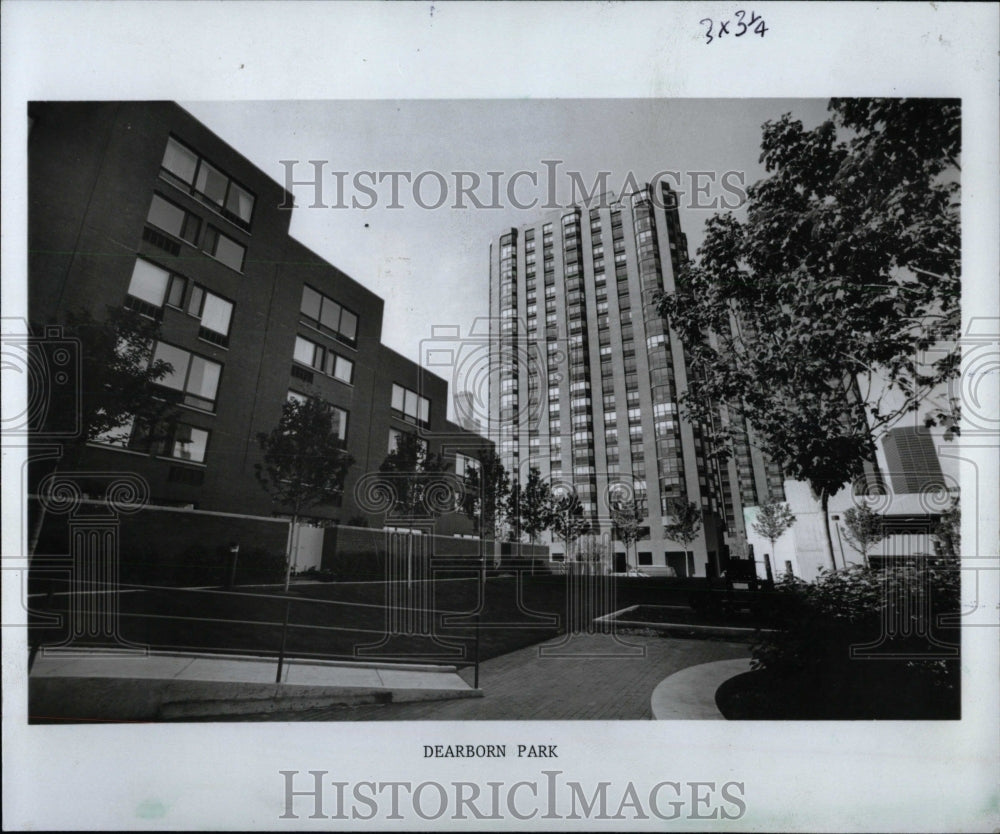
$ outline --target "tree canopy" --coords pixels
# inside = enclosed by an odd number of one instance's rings
[[[555,503],[550,484],[542,475],[538,467],[531,466],[529,470],[527,481],[518,491],[517,511],[519,518],[519,530],[528,536],[531,543],[536,543],[540,534],[552,527]]]
[[[506,531],[511,516],[513,495],[511,479],[499,456],[493,449],[483,448],[477,452],[478,466],[471,468],[466,476],[465,493],[462,500],[462,508],[471,521],[476,524],[478,532],[499,541]]]
[[[551,528],[555,535],[562,540],[566,548],[565,561],[571,561],[571,553],[574,543],[582,536],[590,532],[591,526],[589,521],[584,517],[582,505],[576,493],[567,493],[555,498],[553,505],[552,523]]]
[[[884,539],[887,534],[885,529],[883,516],[871,510],[866,504],[859,507],[852,507],[844,512],[844,537],[852,547],[862,555],[864,566],[869,567],[868,554],[872,547]]]
[[[793,525],[796,519],[788,504],[779,502],[770,501],[760,507],[752,526],[755,531],[770,542],[773,550],[775,542]]]
[[[68,414],[76,413],[79,433],[69,440],[72,454],[88,442],[98,439],[108,442],[125,443],[135,420],[151,427],[161,424],[173,412],[173,406],[164,396],[157,396],[156,384],[174,370],[168,362],[153,359],[153,348],[159,333],[158,324],[129,310],[108,307],[107,317],[100,321],[88,310],[70,311],[63,322],[61,339],[77,341],[79,376],[66,385],[50,385],[44,393],[31,396],[44,396],[47,402],[43,423],[37,429],[44,434],[52,423],[66,424]]]
[[[406,518],[428,517],[437,515],[438,502],[425,500],[430,487],[437,479],[437,474],[448,471],[448,464],[440,454],[430,452],[425,441],[414,433],[403,432],[398,435],[396,447],[385,457],[379,471],[385,474],[395,493],[395,501],[390,513],[396,516]]]
[[[792,478],[808,482],[827,510],[829,496],[864,473],[864,463],[873,459],[877,435],[907,413],[929,406],[938,386],[958,374],[958,347],[926,359],[932,345],[956,339],[959,331],[960,253],[958,162],[960,151],[960,103],[940,100],[832,99],[829,119],[811,131],[788,114],[764,125],[761,158],[769,175],[749,188],[745,219],[729,213],[710,218],[698,262],[685,265],[676,277],[675,290],[661,297],[660,308],[685,346],[689,385],[681,400],[688,415],[718,429],[709,438],[715,454],[728,454],[731,441],[726,422],[710,419],[721,404],[727,408],[730,426],[745,418],[752,424],[759,446]],[[945,422],[954,416],[939,406],[927,422]]]
[[[616,534],[625,546],[627,557],[629,547],[637,541],[643,535],[642,524],[645,517],[638,501],[633,499],[613,499],[610,506],[610,516]]]
[[[686,547],[697,538],[702,526],[702,515],[696,504],[685,499],[674,497],[668,503],[668,515],[672,520],[664,526],[664,533],[667,538],[680,542]]]
[[[262,487],[270,493],[276,502],[297,517],[314,506],[334,502],[342,495],[345,476],[354,462],[335,433],[332,415],[326,403],[317,399],[297,400],[289,399],[283,405],[280,421],[269,433],[258,433],[258,442],[263,453],[263,460],[255,465],[255,474]]]

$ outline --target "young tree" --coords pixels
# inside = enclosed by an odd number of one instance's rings
[[[874,458],[874,439],[901,415],[927,406],[938,385],[958,375],[958,346],[931,362],[923,357],[934,343],[955,341],[959,333],[960,241],[957,170],[960,147],[960,102],[925,99],[832,99],[829,120],[809,132],[789,115],[764,125],[761,158],[769,175],[749,188],[746,220],[731,214],[709,219],[699,262],[680,271],[674,292],[661,298],[660,309],[684,344],[689,366],[689,386],[681,401],[690,417],[708,425],[719,403],[731,410],[733,424],[745,418],[752,426],[759,445],[791,477],[808,482],[828,519],[829,497],[863,473],[865,462]],[[732,442],[724,426],[709,439],[716,453],[726,454]],[[832,537],[825,523],[827,550],[834,570]],[[926,419],[945,423],[951,416],[940,410]]]
[[[678,497],[670,499],[668,503],[668,514],[674,520],[663,528],[666,538],[683,543],[685,550],[685,562],[688,563],[688,545],[696,540],[702,527],[702,515],[696,504],[683,498]]]
[[[605,573],[608,564],[609,550],[607,545],[599,535],[590,534],[580,537],[578,548],[578,561],[587,564],[592,572]]]
[[[869,567],[868,554],[872,547],[877,544],[885,538],[884,523],[883,517],[866,506],[849,508],[844,514],[845,523],[844,534],[849,544],[862,555],[864,566]]]
[[[583,517],[583,508],[577,496],[571,493],[567,493],[555,499],[552,518],[552,532],[563,541],[566,549],[565,558],[567,562],[571,561],[571,555],[574,543],[582,536],[589,532],[591,523]]]
[[[44,408],[37,409],[30,427],[36,438],[55,434],[63,444],[61,457],[55,465],[71,469],[76,466],[87,443],[97,440],[122,445],[129,441],[133,426],[142,427],[150,448],[167,433],[174,406],[156,385],[173,372],[169,362],[153,359],[154,346],[159,335],[158,323],[126,309],[109,307],[103,320],[97,320],[89,310],[70,311],[62,322],[60,339],[76,342],[79,363],[77,378],[70,377],[67,384],[49,384],[46,373],[29,374],[29,396],[32,402],[44,403]],[[35,551],[44,521],[45,512],[43,506],[39,511],[29,546],[29,555]],[[75,435],[69,436],[66,431],[67,418],[74,421]],[[45,333],[45,328],[33,326],[36,336]],[[44,362],[44,357],[29,355],[29,360]],[[37,472],[31,480],[39,480]]]
[[[109,441],[126,442],[134,420],[139,420],[150,425],[157,425],[172,413],[173,407],[164,395],[155,396],[158,390],[155,386],[171,374],[174,368],[167,362],[153,359],[154,345],[159,336],[159,324],[127,309],[109,307],[106,319],[98,321],[88,310],[69,312],[63,326],[63,336],[80,340],[80,388],[74,392],[68,387],[52,386],[48,417],[60,418],[60,409],[71,404],[61,402],[58,397],[73,396],[78,409],[80,431],[68,452],[71,457],[85,444],[99,438]]]
[[[462,501],[462,507],[466,515],[476,526],[477,532],[496,541],[501,539],[506,531],[511,512],[512,485],[510,477],[499,456],[491,449],[480,449],[477,455],[479,465],[469,470],[466,478],[465,491]]]
[[[257,437],[264,459],[255,465],[255,476],[262,487],[270,493],[274,502],[291,512],[293,531],[301,515],[313,506],[332,503],[342,496],[345,477],[354,460],[343,447],[343,442],[335,435],[331,411],[323,401],[311,398],[304,401],[289,399],[283,405],[281,418],[277,426],[268,433],[258,433]],[[294,543],[291,536],[286,556],[285,591],[289,588]]]
[[[540,534],[553,526],[555,504],[549,482],[543,478],[539,469],[533,466],[529,470],[527,481],[519,491],[517,506],[520,530],[529,537],[529,543],[536,544]]]
[[[644,518],[640,511],[640,506],[635,499],[628,501],[623,500],[611,502],[610,513],[612,522],[618,538],[625,544],[627,560],[630,545],[634,544],[639,539],[642,522]],[[637,559],[632,566],[637,566]]]
[[[776,541],[793,525],[796,519],[788,504],[770,500],[759,508],[756,519],[752,526],[755,531],[771,543],[771,557],[774,558],[774,550]]]
[[[397,445],[386,457],[380,466],[380,471],[389,474],[396,492],[396,502],[391,511],[394,515],[411,518],[435,514],[434,502],[424,500],[429,485],[434,481],[437,474],[448,471],[448,465],[441,455],[428,451],[426,442],[415,434],[404,432],[399,435]]]
[[[959,500],[956,496],[947,512],[942,516],[936,529],[932,536],[937,557],[948,562],[955,562],[960,558],[961,548],[961,513]]]

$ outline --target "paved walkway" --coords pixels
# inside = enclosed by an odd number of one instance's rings
[[[737,660],[722,660],[690,667],[665,678],[654,690],[651,699],[652,715],[659,720],[693,719],[698,720],[724,720],[725,716],[717,708],[714,694],[721,684],[731,678],[751,670],[749,660],[745,658]]]
[[[749,646],[744,643],[651,636],[621,635],[619,644],[611,635],[579,635],[567,644],[559,638],[484,662],[481,666],[480,681],[483,698],[418,703],[373,705],[306,710],[292,714],[261,716],[275,720],[524,720],[653,719],[650,699],[655,688],[667,677],[689,667],[721,660],[738,660],[744,664],[749,657]],[[471,683],[472,669],[463,669],[460,675]],[[714,689],[701,695],[714,704]]]

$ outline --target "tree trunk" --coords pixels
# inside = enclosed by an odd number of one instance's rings
[[[821,505],[825,535],[832,570],[836,572],[838,568],[836,563],[830,529],[828,512],[829,500],[829,493],[824,489],[821,493]]]
[[[29,563],[32,560],[38,545],[44,524],[46,513],[46,509],[45,502],[41,500],[39,492],[39,496],[36,500],[38,505],[37,510],[37,514],[34,527],[31,534],[28,551]],[[52,472],[53,474],[58,471],[58,460]]]
[[[288,545],[286,556],[286,567],[284,583],[284,592],[287,593],[290,587],[290,578],[292,566],[292,558],[296,548],[298,515],[293,513],[289,534]]]

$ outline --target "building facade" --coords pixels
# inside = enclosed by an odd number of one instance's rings
[[[81,459],[81,469],[135,471],[149,482],[151,504],[263,515],[281,512],[253,476],[260,454],[257,435],[276,427],[287,398],[319,398],[330,406],[336,433],[355,462],[348,474],[341,505],[315,508],[315,520],[379,524],[382,518],[368,511],[355,488],[366,473],[377,472],[398,432],[415,432],[454,462],[463,448],[471,458],[487,441],[447,421],[448,383],[380,344],[384,300],[289,236],[292,195],[176,104],[167,102],[34,103],[29,107],[29,316],[37,326],[62,322],[68,311],[87,308],[97,319],[122,306],[160,323],[154,358],[167,360],[174,370],[158,382],[159,394],[175,404],[169,438],[150,444],[136,426],[123,441],[89,443]],[[441,518],[441,532],[465,531],[470,523],[457,513]]]
[[[528,468],[535,465],[558,489],[574,491],[592,528],[607,537],[621,567],[626,547],[614,539],[608,501],[615,495],[637,499],[646,529],[634,549],[638,570],[650,574],[703,575],[723,570],[733,541],[746,542],[742,505],[783,498],[782,474],[754,450],[748,428],[737,442],[735,458],[722,465],[705,454],[707,429],[681,417],[677,400],[688,384],[682,345],[660,316],[655,301],[658,291],[673,289],[674,275],[687,257],[686,237],[681,230],[675,192],[663,181],[619,197],[611,193],[539,218],[535,223],[506,230],[492,243],[490,258],[491,344],[494,351],[490,391],[491,436],[506,467],[526,479]],[[673,521],[673,498],[693,503],[701,513],[702,525],[693,543],[672,540],[664,528]],[[566,559],[558,540],[553,540],[553,559]]]

